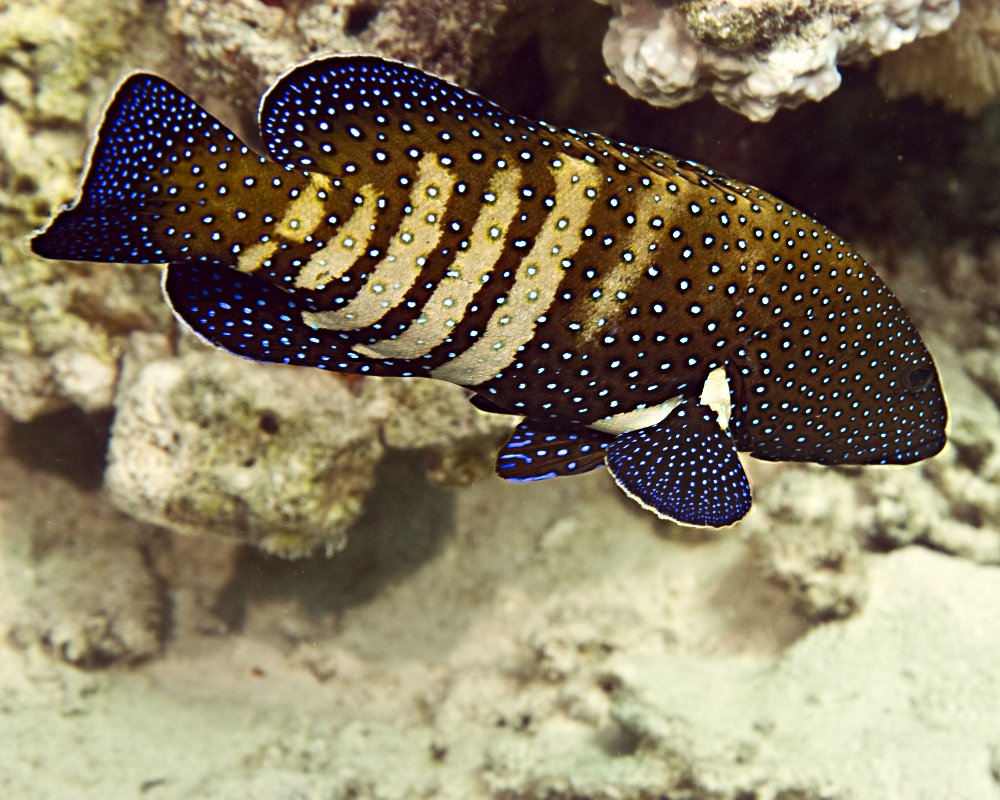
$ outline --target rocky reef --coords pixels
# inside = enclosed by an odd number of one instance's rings
[[[752,3],[615,1],[610,11],[591,3],[343,1],[338,2],[49,0],[0,8],[0,275],[0,633],[0,788],[5,796],[47,798],[427,797],[520,799],[672,797],[775,800],[841,797],[992,798],[1000,785],[1000,722],[996,585],[1000,556],[999,114],[992,75],[994,10],[987,0],[957,2]],[[23,244],[56,204],[72,199],[91,128],[109,91],[130,68],[153,68],[183,85],[244,133],[260,89],[291,62],[327,49],[380,51],[485,87],[510,107],[570,124],[580,118],[607,132],[686,154],[788,196],[855,241],[906,303],[940,363],[952,419],[949,448],[933,460],[901,468],[837,468],[749,461],[756,508],[739,528],[710,534],[663,524],[622,498],[604,473],[514,487],[492,477],[492,457],[511,421],[475,410],[457,388],[425,381],[349,380],[319,372],[244,362],[210,350],[177,328],[160,297],[157,269],[41,262]],[[657,102],[709,93],[755,119],[833,89],[843,63],[900,47],[875,70],[847,70],[844,90],[756,126],[711,102],[655,111],[600,83],[599,43],[610,25],[611,71]],[[878,89],[940,97],[951,80],[969,88],[969,100],[885,100]],[[675,84],[642,83],[654,72]]]
[[[146,362],[120,390],[108,456],[106,483],[111,500],[136,518],[182,532],[228,536],[285,557],[302,557],[316,552],[335,553],[346,545],[346,531],[360,517],[386,448],[424,451],[429,474],[455,484],[492,472],[490,456],[513,426],[508,419],[472,409],[462,393],[437,383],[339,379],[326,374],[287,367],[251,364],[199,350],[180,357]]]

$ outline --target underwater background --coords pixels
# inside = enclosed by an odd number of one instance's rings
[[[644,0],[343,0],[6,0],[0,6],[0,796],[15,798],[370,798],[637,799],[1000,798],[1000,161],[1000,11],[991,0],[856,0],[839,4]],[[113,87],[133,68],[162,73],[254,144],[256,101],[278,73],[309,55],[339,51],[381,52],[459,81],[516,112],[684,155],[795,202],[855,244],[904,302],[937,360],[951,415],[948,445],[939,456],[909,467],[841,468],[744,460],[755,489],[754,511],[735,528],[712,532],[664,523],[623,497],[605,472],[514,486],[493,476],[494,458],[512,423],[472,408],[461,389],[436,382],[344,377],[236,360],[182,333],[160,296],[159,269],[44,261],[29,254],[27,238],[76,192],[90,134]]]

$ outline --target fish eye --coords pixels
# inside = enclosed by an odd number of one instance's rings
[[[933,374],[930,368],[921,366],[913,369],[907,374],[907,385],[909,389],[917,391],[924,389],[929,385]]]

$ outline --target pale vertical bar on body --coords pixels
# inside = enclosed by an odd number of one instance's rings
[[[514,164],[505,169],[497,171],[490,182],[487,193],[493,199],[485,201],[470,231],[468,248],[457,253],[451,265],[421,310],[420,316],[398,336],[354,348],[363,354],[375,357],[413,359],[425,355],[447,339],[455,325],[462,320],[473,297],[502,255],[507,231],[520,206],[519,188],[522,176],[520,169]]]
[[[265,261],[273,256],[282,242],[301,243],[318,228],[328,212],[328,194],[332,185],[329,177],[318,173],[309,174],[309,182],[296,198],[290,202],[266,241],[260,241],[243,248],[238,257],[236,267],[240,272],[251,273],[260,268]]]
[[[533,338],[538,319],[548,312],[565,272],[561,262],[571,259],[583,241],[579,231],[586,221],[603,180],[601,169],[587,162],[574,160],[552,168],[555,204],[547,216],[531,249],[522,260],[515,275],[514,283],[504,303],[493,312],[481,336],[466,350],[431,372],[432,377],[472,387],[489,380],[516,359],[518,348],[528,343]]]
[[[341,277],[366,253],[375,230],[379,192],[369,183],[355,193],[363,202],[354,205],[352,213],[323,248],[318,249],[301,268],[295,282],[296,288],[315,290]]]
[[[443,217],[457,181],[455,173],[440,165],[435,154],[426,154],[420,159],[409,201],[412,210],[402,221],[385,254],[375,265],[358,295],[339,310],[303,313],[303,319],[313,327],[339,330],[364,328],[378,322],[387,312],[401,303],[406,294],[418,280],[427,257],[433,252],[441,238],[445,222]]]
[[[574,309],[578,314],[581,324],[580,336],[582,342],[592,342],[621,319],[635,303],[634,292],[642,277],[648,263],[651,244],[655,244],[656,236],[648,225],[636,224],[624,230],[616,242],[615,250],[608,253],[611,266],[605,270],[599,282],[591,294],[578,298]],[[632,212],[638,220],[648,220],[656,216],[660,202],[659,195],[640,194],[636,207]]]
[[[310,173],[308,186],[289,205],[274,232],[288,242],[300,243],[315,232],[329,211],[328,197],[332,184],[329,177],[320,173]]]

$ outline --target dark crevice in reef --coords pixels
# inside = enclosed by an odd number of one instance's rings
[[[61,476],[85,491],[96,491],[101,485],[106,464],[106,454],[113,415],[111,411],[89,414],[75,408],[42,416],[30,422],[10,424],[6,433],[7,451],[28,468]]]
[[[347,12],[347,17],[345,25],[345,32],[351,36],[358,36],[367,30],[378,15],[380,10],[377,3],[367,2],[361,2],[351,7]]]

